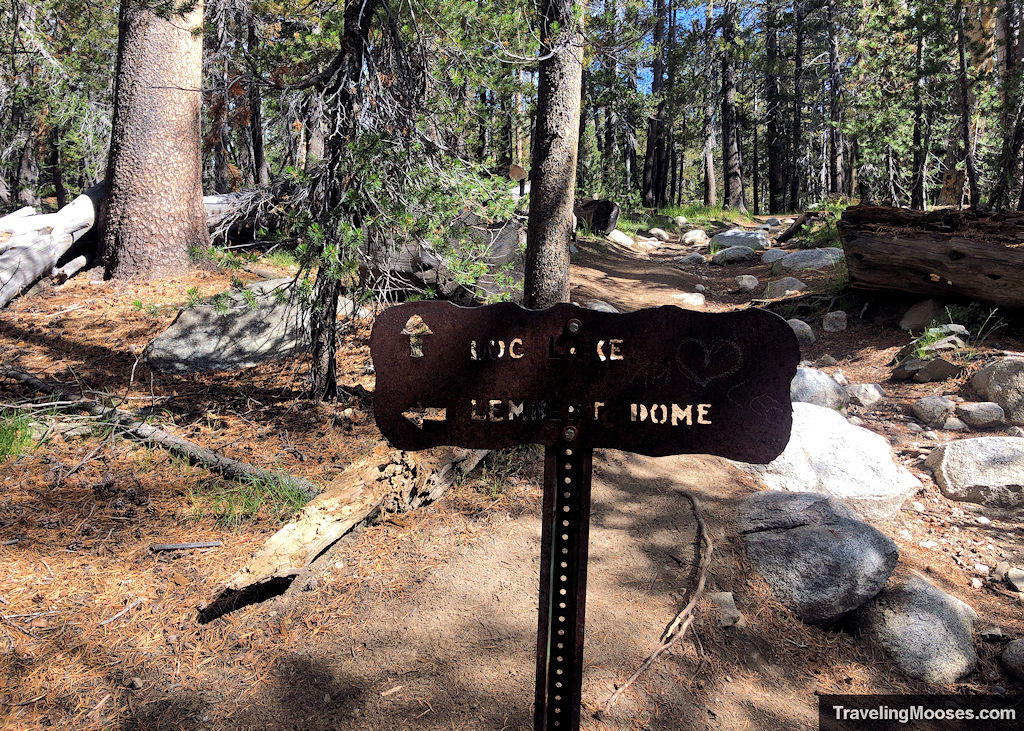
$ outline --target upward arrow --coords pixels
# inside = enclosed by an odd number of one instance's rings
[[[413,315],[408,319],[401,333],[410,337],[410,357],[416,358],[425,357],[422,348],[424,337],[433,333],[419,315]]]

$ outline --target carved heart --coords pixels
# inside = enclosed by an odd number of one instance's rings
[[[701,386],[706,386],[711,381],[727,377],[739,371],[743,361],[742,352],[738,344],[730,340],[717,339],[709,343],[695,338],[685,338],[679,344],[676,354],[676,362],[681,372]]]

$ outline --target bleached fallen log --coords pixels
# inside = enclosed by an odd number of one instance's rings
[[[226,588],[228,592],[238,592],[274,579],[294,577],[355,526],[377,512],[382,505],[389,509],[408,510],[439,498],[455,481],[458,476],[472,470],[488,451],[442,447],[416,454],[391,450],[383,443],[368,459],[352,465],[325,487],[324,491],[305,506],[291,521],[270,537],[244,568],[231,577]]]
[[[36,215],[38,213],[37,209],[32,206],[26,206],[15,211],[0,218],[0,232],[8,231],[8,227],[13,222],[24,217]]]
[[[8,223],[0,234],[0,308],[4,306],[53,269],[59,260],[95,223],[100,201],[105,191],[105,183],[94,186],[55,213],[20,217]]]
[[[60,267],[56,267],[51,270],[50,277],[56,284],[61,284],[87,266],[90,260],[87,256],[82,255],[73,259]]]

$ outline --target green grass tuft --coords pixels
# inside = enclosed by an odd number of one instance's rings
[[[26,452],[32,443],[30,422],[28,418],[20,412],[6,409],[0,411],[0,463],[4,463],[10,458],[16,459]]]
[[[188,494],[193,516],[197,519],[212,517],[221,525],[232,530],[238,529],[241,525],[263,519],[278,523],[287,521],[307,503],[306,492],[289,477],[280,475],[272,477],[251,477],[231,482],[213,479],[204,482]]]

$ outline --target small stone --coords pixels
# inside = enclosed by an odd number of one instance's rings
[[[892,372],[891,376],[893,380],[909,380],[928,363],[928,361],[914,358],[910,358],[899,363]]]
[[[682,237],[681,243],[685,245],[699,245],[708,241],[708,237],[705,231],[700,229],[695,229],[686,232]]]
[[[835,366],[838,362],[835,358],[830,355],[826,354],[819,358],[819,365],[824,366]]]
[[[1005,573],[1005,580],[1008,586],[1019,592],[1024,592],[1024,570],[1017,567],[1012,567]]]
[[[932,430],[927,430],[921,433],[921,437],[933,441],[937,441],[939,437],[937,433]]]
[[[772,299],[785,296],[791,293],[797,293],[807,288],[807,285],[794,277],[784,277],[780,279],[769,283],[764,295],[765,299]]]
[[[998,581],[1003,581],[1011,568],[1009,563],[1005,561],[999,561],[993,569],[992,576]]]
[[[708,600],[716,609],[718,613],[718,626],[723,628],[743,625],[743,617],[735,605],[734,598],[732,592],[712,592],[705,595]]]
[[[986,429],[998,427],[1005,423],[1005,416],[1003,410],[996,402],[982,402],[978,403],[967,403],[956,405],[956,415],[969,426],[978,429]]]
[[[703,255],[695,252],[682,256],[682,258],[677,261],[682,265],[686,266],[701,265],[705,264],[705,259]]]
[[[1009,643],[1004,649],[1000,657],[1001,662],[1010,674],[1019,680],[1024,680],[1024,640],[1018,639]]]
[[[759,283],[757,278],[751,275],[741,275],[736,277],[736,282],[738,290],[743,293],[749,292],[758,287]]]
[[[792,381],[790,391],[791,401],[796,402],[810,403],[834,410],[844,409],[848,403],[848,394],[829,374],[812,368],[798,367],[797,372]]]
[[[991,642],[996,642],[1001,640],[1004,636],[1003,631],[998,627],[992,625],[981,630],[979,634],[984,641]]]
[[[921,542],[920,546],[923,548],[930,549],[938,546],[937,542],[929,540]]]
[[[973,566],[975,572],[981,575],[986,576],[988,575],[991,569],[988,565],[978,563]]]
[[[708,290],[707,289],[705,285],[701,284],[696,284],[694,287],[695,292],[704,293]]]
[[[933,299],[929,299],[917,303],[907,310],[900,321],[899,326],[902,330],[917,331],[922,331],[931,323],[939,320],[945,316],[945,308],[941,303]]]
[[[843,311],[834,311],[826,314],[823,319],[823,329],[827,332],[839,332],[847,329],[847,314]]]
[[[615,243],[629,247],[633,247],[636,243],[633,238],[624,232],[618,229],[613,229],[607,236],[608,239]]]
[[[664,230],[660,228],[652,228],[649,230],[650,236],[662,242],[669,242],[670,238],[669,234]]]
[[[911,410],[916,417],[925,423],[934,426],[943,425],[953,412],[955,407],[955,402],[941,396],[929,396],[917,400],[911,406]]]
[[[727,248],[717,252],[712,258],[712,264],[719,265],[723,265],[748,260],[754,258],[754,250],[746,246],[739,245]]]
[[[912,502],[912,509],[916,512],[920,513],[924,513],[926,509],[923,503],[917,501]]]
[[[981,578],[976,577],[972,577],[971,582],[971,586],[975,589],[979,589],[983,588],[984,583]]]
[[[800,319],[795,318],[786,321],[790,326],[796,335],[797,339],[801,346],[806,346],[814,343],[816,338],[812,330],[808,324]]]
[[[907,422],[906,428],[910,431],[914,433],[922,433],[924,430],[922,426],[914,422]]]
[[[957,417],[949,417],[942,426],[943,429],[947,431],[953,431],[957,432],[968,431],[969,427]]]
[[[697,292],[691,293],[683,292],[671,296],[675,299],[680,300],[682,304],[693,307],[703,307],[705,304],[705,296],[701,293]]]
[[[851,403],[864,407],[870,407],[885,397],[886,393],[878,384],[850,384],[845,387],[850,397]]]
[[[780,249],[768,249],[762,255],[762,263],[771,264],[780,260],[785,257],[788,252]]]
[[[842,386],[846,386],[850,384],[844,372],[840,369],[836,369],[832,375],[833,379]]]
[[[1014,437],[1024,437],[1024,428],[1017,426],[1012,426],[1007,431],[1007,435]]]
[[[760,250],[769,248],[770,242],[763,231],[750,231],[740,228],[735,228],[716,234],[711,240],[712,244],[720,246],[724,248],[729,247],[744,246],[754,250]]]
[[[776,217],[770,217],[764,222],[770,226],[780,226],[782,221]]]
[[[618,313],[618,310],[611,305],[603,301],[595,300],[586,303],[585,306],[589,309],[600,312],[611,313]]]
[[[128,684],[132,689],[139,690],[143,688],[143,680],[139,677],[132,677]]]
[[[943,358],[935,358],[926,362],[923,367],[917,370],[912,377],[915,382],[922,383],[942,381],[956,376],[963,372],[963,368],[950,362]]]
[[[984,516],[977,516],[976,521],[979,525],[986,526],[990,525],[992,521],[988,517]]]
[[[689,224],[687,217],[681,216],[675,216],[673,220],[676,226],[680,228]]]
[[[177,634],[170,633],[165,636],[167,644],[176,644],[179,638]]]

